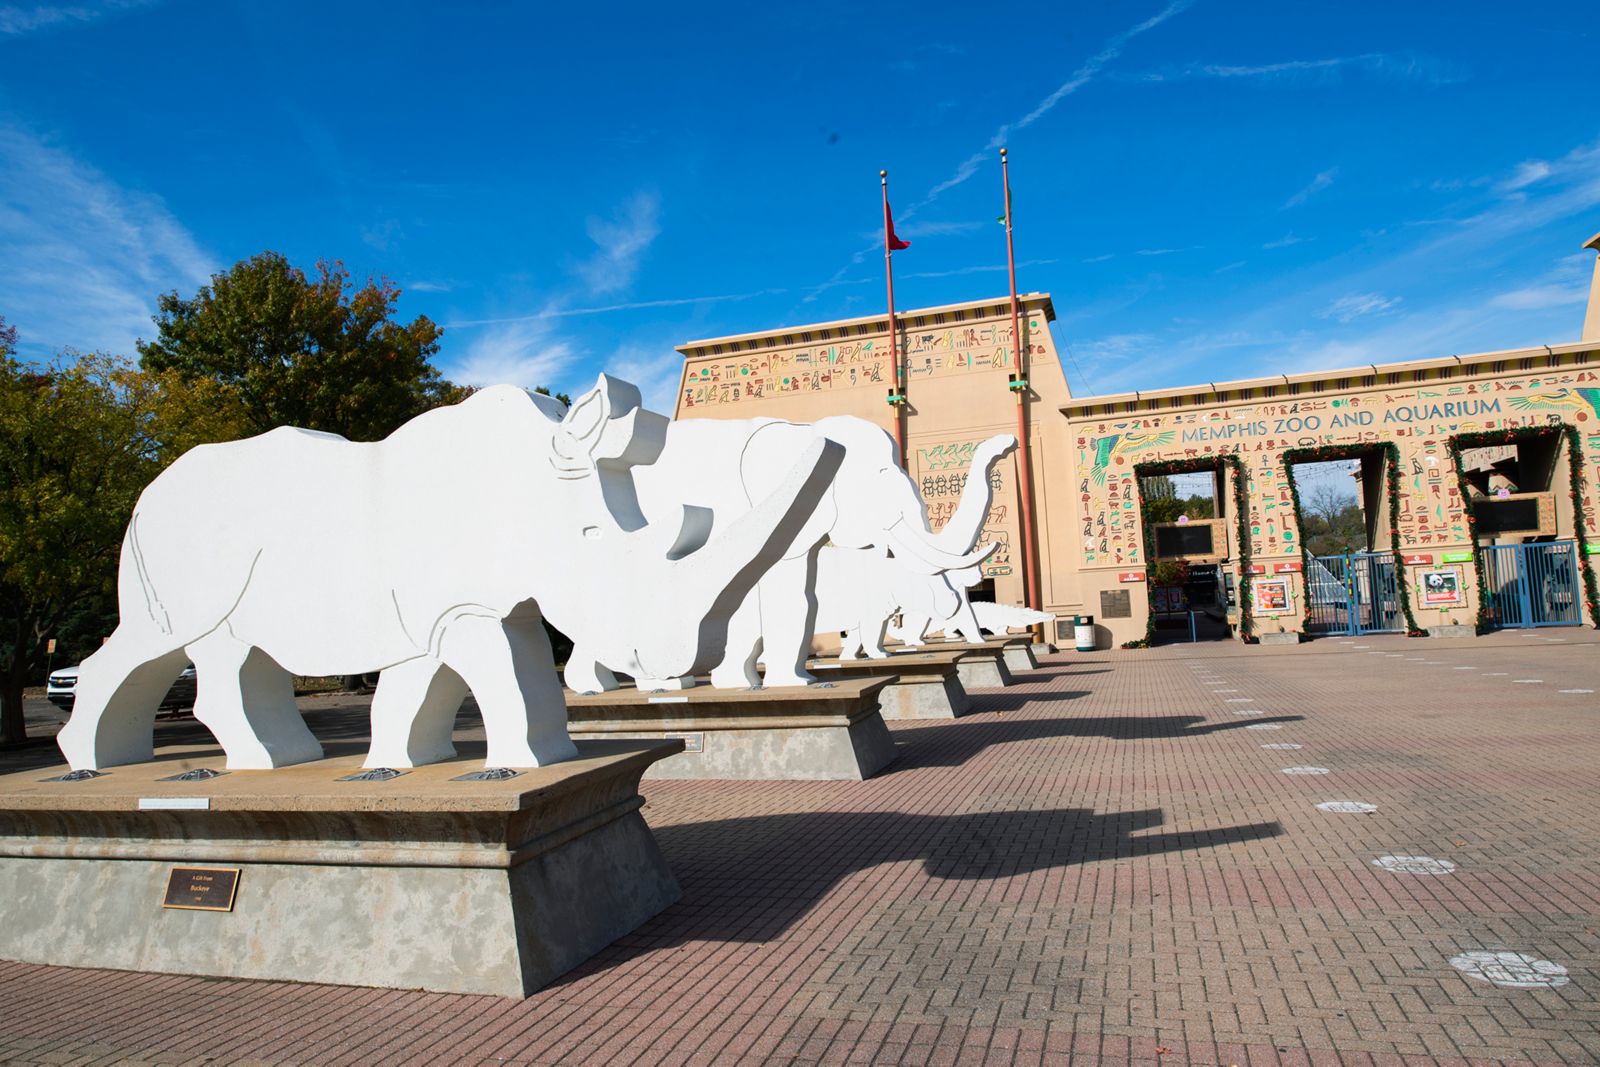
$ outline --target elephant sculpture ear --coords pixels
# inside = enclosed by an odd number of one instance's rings
[[[600,465],[621,468],[654,461],[664,445],[667,418],[641,408],[640,391],[632,384],[601,373],[594,388],[573,401],[554,436],[552,463],[560,477],[570,479],[587,477]]]

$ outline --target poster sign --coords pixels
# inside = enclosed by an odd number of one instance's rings
[[[1145,576],[1144,572],[1119,572],[1118,579],[1120,583],[1136,583],[1145,581]]]
[[[1434,557],[1430,554],[1410,554],[1403,557],[1403,564],[1410,566],[1431,566],[1434,562]]]
[[[1170,587],[1159,586],[1152,588],[1152,610],[1156,613],[1176,613],[1186,611],[1188,607],[1186,595],[1183,588],[1174,586]]]
[[[1299,560],[1298,561],[1284,562],[1273,564],[1273,574],[1298,573],[1302,571],[1302,564]]]
[[[1253,576],[1258,575],[1264,575],[1266,571],[1265,565],[1256,564],[1252,564],[1246,567],[1246,574]]]
[[[1460,568],[1448,567],[1421,572],[1419,583],[1424,603],[1432,605],[1450,605],[1463,603],[1461,576]]]
[[[1456,551],[1443,553],[1442,561],[1445,563],[1465,563],[1473,561],[1473,551]]]
[[[1275,578],[1258,581],[1253,586],[1253,593],[1255,601],[1254,609],[1256,614],[1283,614],[1291,611],[1288,579]]]

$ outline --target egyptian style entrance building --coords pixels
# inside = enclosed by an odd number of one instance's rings
[[[1178,569],[1215,587],[1202,607],[1234,636],[1265,640],[1378,631],[1471,634],[1482,628],[1600,623],[1594,574],[1600,540],[1600,267],[1580,341],[1524,349],[1091,397],[1072,397],[1047,324],[1055,315],[1049,294],[1020,297],[1022,344],[1013,345],[1010,299],[981,300],[899,313],[904,404],[893,403],[895,378],[885,315],[697,341],[679,346],[684,362],[676,417],[816,419],[850,413],[904,434],[906,467],[921,489],[934,529],[950,517],[974,448],[985,437],[1025,427],[1034,504],[1026,530],[1019,491],[1020,451],[996,466],[994,504],[982,539],[1002,545],[984,566],[985,586],[973,595],[1021,605],[1031,539],[1040,608],[1057,616],[1053,639],[1070,638],[1073,615],[1094,615],[1102,646],[1147,640],[1154,615],[1195,608],[1189,598],[1158,584]],[[1360,502],[1366,521],[1366,551],[1321,558],[1304,552],[1294,467],[1329,459],[1359,460]],[[1216,508],[1209,518],[1148,523],[1142,482],[1183,474],[1210,474]]]

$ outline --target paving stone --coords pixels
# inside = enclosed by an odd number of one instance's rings
[[[902,757],[870,782],[646,782],[646,815],[684,888],[683,901],[528,1001],[0,965],[0,1061],[22,1063],[247,1061],[260,1064],[350,1062],[1032,1064],[1600,1064],[1600,704],[1571,690],[1600,688],[1600,637],[1572,629],[1561,644],[1515,633],[1438,646],[1387,636],[1260,649],[1221,644],[1050,656],[1006,690],[974,691],[974,713],[960,720],[892,726]],[[1519,953],[1567,968],[1565,986],[1506,989],[1463,976],[1448,961],[1475,952]],[[304,702],[313,730],[340,741],[362,736],[365,700],[340,696]],[[1430,856],[1456,865],[1446,878],[1386,871],[1371,865],[1380,856]],[[1327,776],[1283,776],[1283,755],[1260,747],[1260,724],[1300,748],[1291,763],[1330,768]],[[1218,708],[1214,679],[1269,710],[1252,721]],[[1318,803],[1357,798],[1378,808],[1355,819],[1317,810]],[[463,737],[482,730],[470,703],[457,723]],[[162,723],[164,739],[199,727]]]

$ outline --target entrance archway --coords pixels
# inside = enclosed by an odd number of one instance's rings
[[[1400,564],[1397,530],[1398,506],[1398,454],[1393,444],[1358,444],[1287,450],[1282,457],[1304,558],[1305,632],[1310,637],[1412,631],[1416,629]]]

